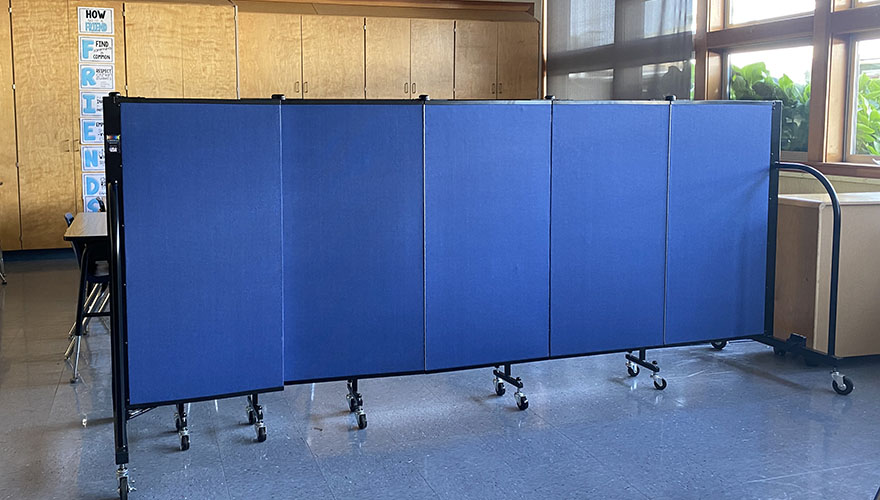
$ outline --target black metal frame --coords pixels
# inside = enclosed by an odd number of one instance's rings
[[[813,168],[798,164],[780,163],[781,103],[776,101],[773,105],[769,176],[767,252],[764,323],[764,333],[712,339],[717,342],[742,339],[754,340],[837,366],[834,354],[840,222],[840,209],[836,194],[827,178]],[[834,242],[832,257],[832,301],[830,305],[829,354],[823,354],[794,343],[780,340],[773,336],[773,311],[775,283],[778,181],[779,170],[798,170],[812,174],[825,186],[832,198],[835,213]],[[418,100],[285,100],[283,94],[268,99],[231,100],[223,99],[150,99],[121,97],[119,93],[113,93],[104,99],[106,164],[111,275],[111,327],[112,383],[115,453],[121,496],[123,484],[127,487],[129,454],[127,427],[128,421],[159,406],[176,404],[177,414],[185,419],[184,403],[247,395],[247,409],[249,422],[256,425],[260,441],[260,429],[262,425],[262,407],[259,403],[259,393],[280,390],[284,387],[183,400],[178,400],[132,405],[129,399],[126,304],[125,228],[120,104],[124,102],[174,102],[239,103],[289,105],[341,103],[433,105],[454,103],[450,101],[432,101],[426,96]],[[651,349],[703,344],[710,340],[652,346],[639,346],[625,349],[489,363],[445,369],[373,374],[358,374],[320,379],[285,381],[284,385],[346,380],[350,410],[357,415],[359,428],[366,427],[362,396],[358,391],[358,379],[456,371],[494,366],[496,393],[503,394],[503,381],[517,388],[517,406],[526,409],[529,403],[521,391],[523,384],[521,378],[511,376],[511,365],[537,361],[626,352],[627,367],[642,367],[651,371],[656,389],[665,388],[666,383],[659,375],[660,369],[656,362],[646,362],[646,350]],[[549,104],[545,101],[458,101],[454,104],[481,103],[506,104],[515,103]],[[679,105],[661,101],[656,104],[670,106]]]

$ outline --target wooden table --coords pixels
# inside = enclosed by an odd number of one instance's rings
[[[64,240],[72,242],[74,245],[81,244],[95,243],[108,238],[107,225],[107,213],[98,212],[96,213],[80,213],[76,215],[73,221],[64,234]]]

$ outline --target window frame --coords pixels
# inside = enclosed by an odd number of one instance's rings
[[[732,14],[733,0],[723,0],[724,4],[724,27],[729,29],[730,28],[743,27],[783,20],[800,17],[811,16],[815,11],[815,6],[812,11],[808,10],[779,16],[740,23],[731,23]]]
[[[847,90],[846,130],[844,158],[846,162],[870,165],[879,165],[880,158],[872,155],[859,154],[855,152],[855,145],[857,125],[857,112],[856,114],[859,75],[858,70],[858,42],[865,40],[880,40],[880,28],[876,31],[863,33],[851,36],[850,40],[851,46],[849,57],[849,70],[847,74],[848,83]]]

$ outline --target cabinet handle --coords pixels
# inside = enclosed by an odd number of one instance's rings
[[[303,83],[303,93],[308,93],[308,83],[309,82],[305,81]]]
[[[412,82],[411,86],[411,90],[413,95],[416,95],[416,83],[414,82]]]
[[[494,82],[491,86],[491,92],[494,96],[496,93],[496,85]]]
[[[404,94],[409,94],[409,84],[407,81],[404,85]]]
[[[502,86],[503,85],[500,81],[498,84],[498,93],[501,94],[503,93]]]
[[[297,81],[295,83],[295,93],[300,93],[300,83],[301,82]]]

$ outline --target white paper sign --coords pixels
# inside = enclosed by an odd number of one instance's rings
[[[104,173],[86,173],[82,175],[83,196],[86,197],[101,196],[105,196],[106,192],[106,178]]]
[[[108,93],[88,92],[80,92],[80,117],[88,117],[103,118],[103,98],[108,95]]]
[[[77,11],[78,15],[79,33],[84,34],[114,34],[114,10],[111,8],[78,7]]]
[[[85,212],[94,213],[100,212],[100,205],[98,201],[100,197],[96,196],[83,196],[83,206]]]
[[[104,126],[103,119],[90,119],[84,118],[80,120],[81,124],[81,134],[80,143],[84,145],[103,145],[104,141]]]
[[[87,37],[79,36],[79,60],[83,62],[114,63],[114,39],[110,37]]]
[[[81,169],[84,171],[101,171],[105,170],[105,154],[103,146],[81,146]]]
[[[105,90],[112,91],[115,87],[114,65],[85,64],[81,64],[79,68],[80,69],[79,86],[81,90]]]

